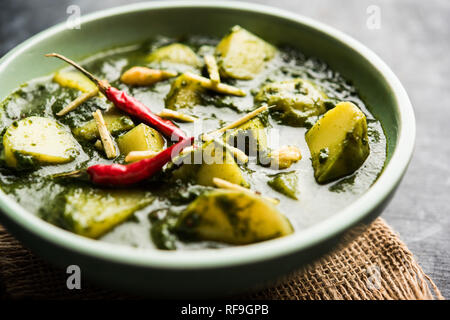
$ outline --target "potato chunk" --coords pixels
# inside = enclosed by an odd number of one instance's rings
[[[321,115],[327,111],[324,102],[328,98],[325,93],[319,90],[311,81],[300,79],[291,80],[276,82],[265,85],[255,97],[255,102],[260,103],[266,103],[271,106],[276,106],[271,109],[272,115],[284,124],[294,126],[304,126],[309,117]]]
[[[223,38],[217,46],[215,53],[217,57],[220,72],[220,76],[238,79],[253,79],[262,69],[266,61],[271,60],[275,55],[277,49],[258,37],[239,26],[236,26],[231,29],[230,33]]]
[[[108,190],[86,189],[77,188],[65,195],[65,204],[62,218],[65,227],[78,234],[86,237],[97,238],[113,228],[125,220],[136,211],[151,203],[155,198],[145,192],[136,190]]]
[[[159,132],[152,128],[142,123],[137,126],[123,135],[118,138],[117,141],[120,150],[122,154],[127,154],[132,151],[152,151],[157,152],[161,151],[164,147],[165,142],[164,139]]]
[[[203,163],[200,167],[197,173],[197,182],[202,185],[209,186],[214,186],[213,179],[215,177],[223,179],[235,184],[237,184],[247,188],[249,185],[245,179],[242,172],[229,151],[219,146],[212,142],[204,149],[203,156]]]
[[[268,151],[268,147],[267,136],[265,131],[265,127],[262,121],[258,118],[254,118],[241,125],[235,129],[228,132],[224,135],[225,142],[242,150],[248,155],[256,156],[258,152],[262,153],[266,153]]]
[[[327,112],[306,134],[306,141],[310,150],[311,154],[315,177],[318,183],[326,183],[350,174],[357,170],[364,162],[370,152],[367,133],[367,128],[366,117],[357,106],[350,102],[341,102],[334,108]]]
[[[194,67],[198,67],[201,65],[201,61],[193,50],[189,47],[183,44],[178,43],[174,43],[169,45],[159,48],[150,54],[147,59],[150,62],[168,62],[189,65]]]
[[[236,162],[230,152],[213,142],[209,142],[200,150],[193,151],[190,158],[186,159],[183,165],[173,173],[175,178],[184,180],[189,179],[193,180],[195,183],[206,186],[216,186],[213,182],[213,178],[219,178],[244,187],[250,187],[241,170]]]
[[[182,74],[173,81],[169,92],[165,99],[165,104],[166,108],[174,110],[182,108],[189,108],[194,106],[200,103],[201,99],[199,94],[205,90],[198,82],[193,80],[184,74]]]
[[[78,71],[72,71],[62,70],[55,73],[53,80],[62,86],[78,90],[84,92],[90,92],[96,90],[97,86],[89,79],[84,75]]]
[[[192,238],[200,240],[208,240],[217,241],[234,244],[248,244],[284,236],[293,233],[293,229],[290,223],[284,215],[280,213],[272,203],[258,196],[243,192],[231,190],[217,190],[200,196],[188,206],[182,214],[177,224],[177,229],[181,235],[185,235]]]
[[[131,129],[134,127],[134,124],[130,117],[123,114],[114,107],[103,114],[104,119],[108,130],[112,135],[115,135]],[[99,134],[95,119],[87,122],[83,125],[72,129],[73,134],[78,138],[81,138],[89,141],[94,139],[99,138]]]
[[[13,123],[7,130],[4,135],[3,140],[6,164],[10,167],[16,167],[24,164],[24,160],[30,164],[37,162],[41,164],[55,164],[64,163],[72,161],[79,152],[79,145],[72,135],[68,132],[54,120],[42,117],[32,116]]]

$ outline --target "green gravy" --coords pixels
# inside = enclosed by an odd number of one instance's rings
[[[304,137],[308,128],[281,125],[269,115],[268,124],[272,132],[278,132],[280,145],[293,144],[300,148],[303,158],[286,170],[275,170],[257,165],[253,160],[241,167],[247,180],[253,188],[266,196],[280,199],[279,209],[289,220],[297,233],[331,216],[362,195],[375,181],[383,168],[386,156],[386,138],[381,124],[370,112],[353,85],[318,59],[304,56],[299,50],[288,47],[280,47],[277,54],[253,80],[223,80],[228,83],[242,89],[248,94],[245,98],[218,94],[208,91],[202,94],[202,104],[191,108],[190,113],[201,119],[204,133],[221,127],[255,108],[253,98],[262,85],[276,81],[300,78],[312,80],[326,93],[332,104],[341,101],[351,101],[363,111],[367,118],[370,154],[362,166],[354,174],[321,186],[315,181],[309,150]],[[132,217],[101,237],[100,240],[123,245],[146,248],[158,247],[164,249],[191,249],[223,247],[227,245],[210,241],[186,241],[170,231],[178,214],[199,194],[210,188],[174,181],[162,174],[134,187],[148,192],[155,199],[152,203],[134,213]],[[61,196],[75,186],[95,188],[86,182],[67,179],[59,180],[52,178],[54,174],[72,171],[99,163],[123,163],[123,156],[110,161],[90,143],[79,141],[83,149],[73,162],[57,165],[37,166],[31,170],[14,170],[0,164],[0,184],[3,191],[29,211],[63,227],[56,214],[60,207]],[[99,108],[104,110],[110,107],[110,103],[99,97],[92,98],[75,110],[62,117],[56,117],[55,113],[77,97],[77,90],[61,87],[50,76],[28,81],[0,104],[0,131],[2,135],[13,122],[34,115],[55,119],[69,130],[79,126],[92,119],[92,112]],[[154,49],[175,41],[189,45],[200,57],[213,51],[219,40],[195,36],[173,39],[161,37],[145,43],[102,52],[84,61],[84,66],[99,77],[106,79],[114,86],[129,93],[157,113],[164,108],[164,99],[170,89],[171,79],[145,87],[129,87],[120,81],[121,74],[130,67],[146,65],[145,56]],[[298,186],[297,201],[276,191],[267,184],[278,172],[293,172],[297,174]],[[194,124],[175,122],[190,135],[194,134]],[[269,147],[278,142],[269,138]]]

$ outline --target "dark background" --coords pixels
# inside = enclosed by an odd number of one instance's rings
[[[337,28],[352,36],[373,50],[391,67],[405,87],[410,97],[415,110],[417,122],[417,139],[415,153],[408,171],[395,197],[383,214],[388,223],[397,231],[414,254],[424,270],[435,282],[446,298],[450,298],[450,206],[449,202],[450,184],[450,80],[450,1],[446,0],[378,0],[264,0],[248,1],[271,5],[313,18]],[[66,7],[75,4],[81,8],[81,14],[137,1],[113,0],[57,0],[0,0],[0,57],[15,46],[41,30],[67,19]],[[377,5],[381,11],[381,22],[380,29],[369,29],[366,24],[369,16],[366,10],[371,5]]]

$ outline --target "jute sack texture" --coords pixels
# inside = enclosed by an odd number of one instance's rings
[[[273,286],[258,292],[233,298],[241,299],[288,300],[383,299],[443,299],[439,290],[417,263],[412,254],[392,229],[379,217],[362,234],[351,236],[359,230],[351,230],[348,234],[352,241],[345,241],[333,251],[312,264],[307,266],[283,279]],[[43,261],[25,248],[0,225],[0,298],[5,299],[110,299],[138,299],[140,298],[97,287],[84,281],[81,290],[68,290],[66,284],[67,275],[65,271],[54,267]]]

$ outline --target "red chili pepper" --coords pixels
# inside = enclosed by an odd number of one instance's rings
[[[121,186],[133,184],[149,178],[157,172],[161,170],[165,164],[172,160],[172,158],[176,156],[186,147],[192,144],[194,140],[194,136],[180,141],[162,151],[152,158],[144,159],[134,163],[126,165],[117,164],[107,165],[100,164],[91,166],[87,169],[90,179],[94,184],[103,185]]]
[[[57,53],[45,54],[50,57],[56,57],[72,65],[85,75],[99,87],[100,91],[105,94],[108,99],[116,105],[120,109],[129,114],[138,118],[144,122],[155,128],[172,141],[179,141],[187,138],[184,132],[169,120],[165,120],[151,112],[145,105],[136,99],[130,96],[126,93],[111,86],[107,81],[99,79],[73,61]]]
[[[113,87],[106,81],[99,79],[71,60],[59,54],[54,53],[45,55],[47,56],[57,57],[67,62],[76,68],[84,74],[97,85],[110,101],[114,103],[118,108],[138,118],[159,130],[162,134],[171,139],[179,141],[179,142],[162,151],[154,157],[126,165],[117,164],[107,165],[102,164],[90,166],[86,171],[93,183],[101,185],[107,185],[120,186],[133,184],[146,179],[162,169],[173,157],[177,155],[187,146],[193,144],[194,138],[187,138],[183,131],[176,126],[169,120],[164,120],[150,111],[147,107],[136,99],[121,91]],[[80,170],[77,174],[81,173]]]
[[[136,99],[113,87],[110,86],[104,91],[108,99],[115,104],[115,106],[127,113],[138,118],[151,126],[156,128],[164,135],[172,140],[176,141],[185,139],[187,138],[184,132],[170,121],[161,118],[150,111],[146,106]]]

